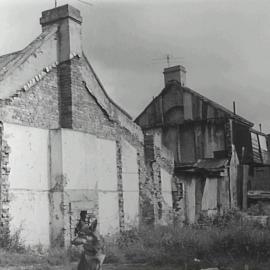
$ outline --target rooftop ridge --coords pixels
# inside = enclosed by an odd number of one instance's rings
[[[136,122],[146,111],[156,99],[162,95],[164,91],[166,91],[172,84],[176,84],[183,89],[197,96],[203,100],[214,106],[218,108],[224,112],[232,118],[237,120],[251,127],[255,125],[254,124],[243,117],[237,114],[235,114],[224,106],[200,94],[196,91],[190,88],[183,86],[177,81],[171,81],[171,82],[167,84],[155,98],[148,104],[140,114],[136,117],[134,121]]]
[[[0,81],[1,81],[7,76],[15,69],[26,61],[29,56],[33,53],[42,45],[44,41],[48,40],[51,36],[57,32],[57,26],[52,26],[45,31],[43,32],[35,39],[22,50],[21,50],[19,55],[16,56],[3,67],[0,70]]]

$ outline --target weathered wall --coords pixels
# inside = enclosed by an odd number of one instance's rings
[[[10,97],[18,91],[24,88],[27,84],[33,78],[35,82],[35,77],[42,73],[45,68],[49,66],[54,65],[58,60],[57,56],[58,52],[57,39],[57,26],[53,26],[44,32],[23,50],[17,54],[16,58],[7,65],[4,69],[0,70],[0,87],[1,91],[0,98],[3,99]]]
[[[98,180],[99,212],[100,232],[103,234],[113,233],[119,231],[119,206],[117,170],[116,153],[116,142],[110,140],[98,139],[97,143],[98,147],[98,163],[99,173]]]
[[[97,193],[98,177],[97,164],[98,164],[96,155],[97,151],[97,144],[95,136],[86,133],[76,132],[66,129],[62,129],[62,167],[63,169],[62,176],[64,195],[65,227],[67,235],[65,240],[69,240],[73,234],[76,223],[80,216],[80,211],[84,210],[97,215]]]
[[[124,210],[124,217],[126,226],[137,226],[139,221],[139,173],[137,161],[137,150],[125,140],[122,140],[122,178],[123,188]]]
[[[185,211],[186,219],[185,219],[187,223],[194,223],[196,219],[196,178],[194,178],[190,177],[189,179],[185,179]]]
[[[9,100],[1,101],[0,106],[0,117],[3,122],[6,122],[30,126],[44,128],[58,128],[59,126],[58,92],[57,79],[57,74],[56,69],[52,69],[45,77],[25,92],[21,92],[18,96],[14,97]]]
[[[253,176],[250,176],[250,182],[249,189],[252,190],[270,190],[270,167],[254,167],[253,170]]]
[[[218,179],[216,178],[206,178],[205,186],[203,191],[202,204],[202,210],[207,212],[208,216],[209,215],[217,213],[218,201]]]
[[[226,168],[224,171],[218,179],[218,209],[219,209],[221,214],[225,211],[227,211],[230,207],[230,185],[228,171]]]
[[[225,124],[226,123],[212,120],[207,123],[200,123],[196,122],[177,126],[164,127],[162,137],[163,144],[174,153],[174,158],[176,162],[185,163],[190,163],[194,162],[199,159],[206,158],[213,158],[216,151],[223,151],[227,150],[226,148],[225,133]]]
[[[167,205],[168,207],[172,207],[172,178],[173,176],[166,171],[162,167],[160,171],[161,175],[161,190],[164,201]]]
[[[172,123],[177,124],[182,124],[191,120],[202,121],[217,118],[215,119],[220,119],[232,114],[227,110],[215,103],[202,96],[189,88],[181,87],[179,83],[173,82],[167,84],[161,93],[153,100],[136,120],[139,125],[144,128],[152,128],[158,124],[168,124]],[[178,117],[174,117],[174,121],[170,121],[171,117],[167,117],[167,114],[171,114],[172,109],[177,108],[174,113]]]
[[[164,224],[167,224],[173,221],[172,218],[173,220],[172,212],[173,214],[173,206],[172,187],[173,175],[171,174],[161,167],[160,170],[161,191],[162,201],[162,219]]]
[[[148,168],[149,175],[148,176],[153,186],[151,187],[152,191],[152,201],[149,203],[153,206],[154,216],[155,222],[165,224],[172,221],[173,216],[172,187],[172,179],[174,176],[174,158],[173,153],[162,144],[162,129],[150,129],[145,132],[145,154],[146,164]]]
[[[48,139],[48,131],[40,129],[20,126],[11,124],[4,124],[4,137],[11,150],[9,156],[10,175],[8,181],[10,185],[9,193],[10,197],[9,211],[10,215],[10,228],[12,233],[22,226],[22,231],[21,235],[27,244],[37,244],[41,243],[45,245],[49,245],[49,204],[48,200],[49,178],[49,167],[48,162],[49,158]]]
[[[21,225],[23,229],[22,236],[30,245],[41,243],[45,245],[53,244],[57,241],[62,244],[68,243],[73,236],[74,228],[79,218],[80,211],[84,210],[97,216],[99,221],[99,229],[102,234],[112,233],[118,231],[120,226],[119,191],[117,169],[117,150],[115,141],[102,139],[90,134],[64,129],[51,131],[10,124],[5,124],[4,130],[4,137],[11,149],[9,164],[11,168],[9,179],[11,201],[9,207],[10,215],[12,219],[10,224],[13,232]],[[122,140],[122,171],[124,202],[124,214],[126,222],[138,224],[139,206],[139,176],[137,150],[127,142]],[[137,207],[133,206],[137,200]]]
[[[61,193],[55,193],[57,203],[62,200],[63,208],[58,209],[58,214],[64,218],[65,238],[67,244],[73,236],[75,226],[80,216],[80,211],[86,211],[91,214],[95,215],[98,219],[100,232],[104,234],[110,233],[119,230],[119,218],[118,195],[117,177],[116,156],[116,141],[100,139],[93,135],[81,132],[74,131],[67,129],[61,129],[62,166],[62,172],[57,179],[55,185],[52,189],[59,192],[56,186],[63,186],[64,197],[61,199]],[[52,232],[56,236],[61,233],[61,221],[59,226],[51,226],[54,231],[57,227],[59,232]]]

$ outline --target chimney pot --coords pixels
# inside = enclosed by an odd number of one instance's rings
[[[181,65],[178,65],[176,66],[165,68],[163,74],[164,74],[164,78],[165,86],[171,81],[177,81],[182,85],[180,86],[185,86],[186,84],[186,71],[185,67]]]

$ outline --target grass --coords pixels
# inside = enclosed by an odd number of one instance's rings
[[[105,238],[105,248],[106,258],[105,263],[110,264],[104,266],[104,270],[118,269],[137,270],[150,270],[154,269],[167,270],[195,270],[210,267],[219,267],[219,269],[244,269],[245,264],[249,264],[249,270],[263,270],[270,269],[270,228],[262,226],[253,222],[243,221],[240,214],[236,212],[229,212],[222,216],[217,216],[210,218],[202,217],[197,224],[193,225],[177,226],[172,225],[155,227],[146,227],[139,229],[134,229],[121,234],[108,237]],[[77,249],[56,249],[45,251],[40,248],[34,251],[30,249],[22,248],[22,244],[16,240],[14,245],[10,245],[5,249],[0,249],[0,266],[12,266],[35,265],[35,269],[59,269],[70,269],[71,261],[78,261],[79,253]],[[142,266],[138,265],[134,266],[126,265],[127,263],[140,264],[148,264]]]
[[[238,268],[246,263],[251,266],[255,264],[258,270],[258,265],[267,265],[270,270],[270,229],[263,227],[259,224],[243,221],[240,214],[236,212],[229,212],[222,216],[218,216],[210,218],[202,217],[198,224],[187,226],[162,226],[154,228],[146,227],[140,230],[133,230],[119,236],[114,239],[107,239],[107,262],[118,262],[147,263],[153,265],[189,265],[192,269],[212,267],[218,267],[222,268],[237,265]]]

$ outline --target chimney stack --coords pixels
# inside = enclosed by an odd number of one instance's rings
[[[79,10],[69,5],[64,5],[48,10],[42,12],[42,16],[40,19],[40,23],[44,32],[48,28],[53,25],[57,25],[59,29],[59,49],[58,53],[59,57],[59,63],[70,59],[70,55],[75,53],[80,55],[82,54],[81,33],[81,28],[82,18]]]
[[[185,86],[186,84],[186,70],[184,66],[178,65],[176,66],[165,68],[163,74],[164,74],[164,78],[165,86],[171,81],[177,81],[182,85],[180,86]]]

